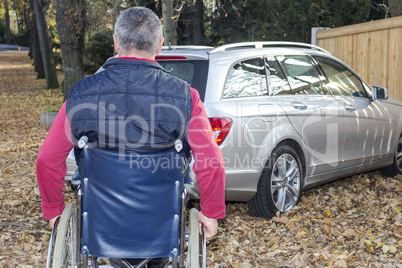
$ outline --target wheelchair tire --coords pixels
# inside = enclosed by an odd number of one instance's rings
[[[53,252],[53,261],[52,266],[53,268],[76,267],[78,262],[77,258],[78,254],[77,249],[77,238],[76,234],[77,228],[77,206],[67,205],[64,210],[60,219],[60,221],[57,227],[57,232],[56,239]]]
[[[197,209],[193,208],[190,210],[189,229],[189,247],[188,260],[187,267],[195,268],[199,268],[201,267],[200,262],[201,264],[200,251],[200,238],[198,226],[199,225],[198,220],[198,216],[199,212]]]

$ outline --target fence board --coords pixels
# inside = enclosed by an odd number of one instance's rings
[[[365,80],[371,85],[377,85],[387,87],[390,97],[395,98],[402,101],[402,83],[400,80],[402,77],[402,16],[398,17],[375,21],[331,29],[317,32],[318,47],[319,46],[327,50],[353,68]]]

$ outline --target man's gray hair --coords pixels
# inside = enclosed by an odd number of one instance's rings
[[[148,8],[142,7],[132,7],[121,13],[116,22],[114,33],[117,37],[119,46],[122,52],[126,54],[134,50],[139,51],[144,51],[153,54],[155,54],[158,48],[159,43],[162,37],[162,25],[160,20],[156,14]]]

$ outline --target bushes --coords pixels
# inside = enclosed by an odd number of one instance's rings
[[[104,29],[93,33],[89,38],[87,42],[85,51],[84,60],[84,69],[86,73],[91,74],[95,72],[104,64],[106,60],[114,55],[113,36],[112,38],[113,32],[111,29]]]
[[[16,44],[16,45],[28,47],[29,45],[28,41],[27,34],[26,30],[23,31],[18,33],[14,33],[11,29],[11,40],[10,44]],[[0,21],[0,43],[7,43],[6,40],[6,30],[5,21]]]

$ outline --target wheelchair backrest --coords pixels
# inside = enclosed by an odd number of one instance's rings
[[[138,258],[177,257],[178,252],[180,220],[181,196],[183,191],[182,164],[181,154],[176,152],[174,148],[161,152],[150,154],[127,153],[122,156],[119,152],[97,148],[84,148],[84,177],[81,184],[83,193],[81,214],[82,218],[82,254],[113,258]]]

